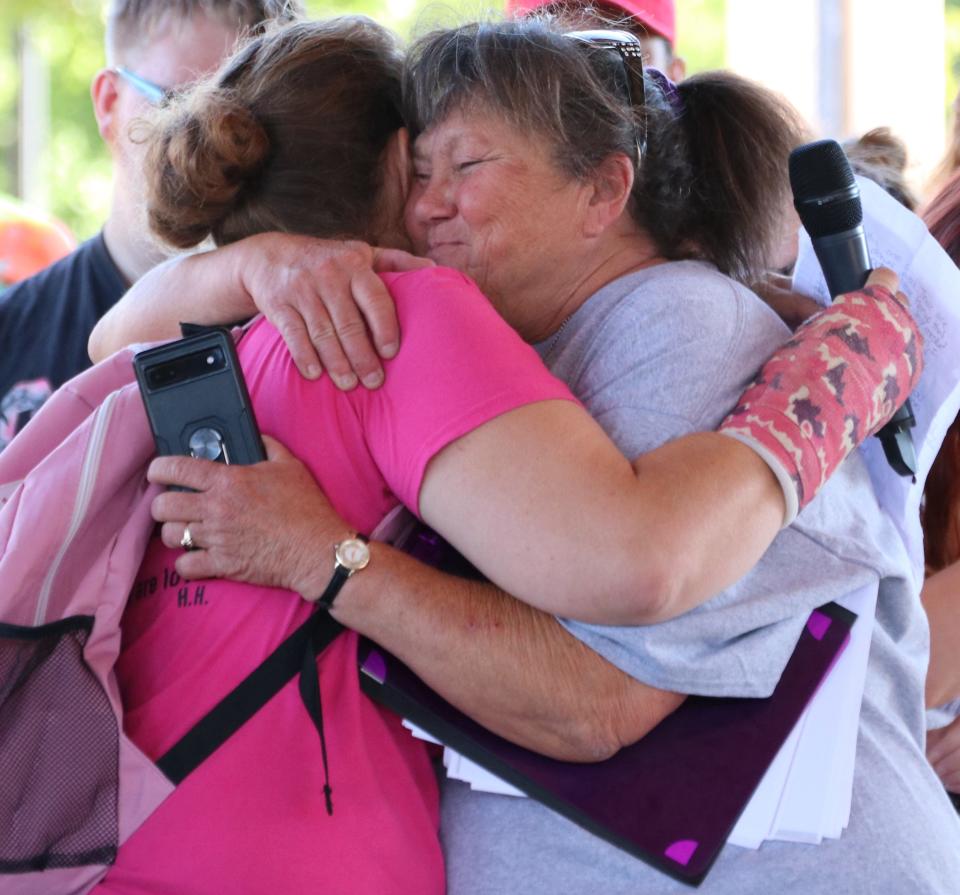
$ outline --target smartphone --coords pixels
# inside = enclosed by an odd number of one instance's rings
[[[189,337],[138,353],[133,362],[141,394],[159,454],[191,456],[228,464],[251,464],[265,460],[266,456],[232,337],[225,329],[211,328]]]

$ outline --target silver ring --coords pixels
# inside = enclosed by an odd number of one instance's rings
[[[197,546],[191,534],[189,526],[186,526],[180,540],[180,545],[184,550],[189,551],[195,550]]]

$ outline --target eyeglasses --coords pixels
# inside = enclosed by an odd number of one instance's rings
[[[152,104],[158,106],[162,105],[173,96],[174,90],[163,87],[138,75],[125,67],[117,66],[112,70],[126,81]]]
[[[568,32],[564,36],[597,49],[615,51],[620,55],[626,77],[626,89],[628,102],[634,110],[639,110],[636,141],[638,167],[646,151],[646,138],[645,91],[643,69],[643,50],[638,38],[627,31],[609,29]]]

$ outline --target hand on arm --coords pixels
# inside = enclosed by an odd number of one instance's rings
[[[381,249],[359,242],[342,242],[266,232],[210,252],[176,258],[145,274],[99,323],[91,335],[87,349],[95,363],[130,343],[178,337],[180,321],[212,325],[233,323],[262,312],[281,332],[302,375],[316,379],[325,368],[340,388],[353,388],[359,379],[370,388],[381,384],[383,371],[378,357],[391,358],[398,348],[400,335],[393,303],[377,273],[418,269],[433,263],[396,249]]]
[[[642,685],[614,667],[571,636],[554,618],[525,605],[489,585],[451,577],[419,563],[385,545],[373,543],[371,565],[348,581],[334,604],[334,617],[388,648],[448,700],[492,730],[517,743],[556,758],[573,761],[596,761],[639,739],[682,702],[683,697]],[[290,588],[314,598],[323,591],[333,571],[333,545],[352,532],[347,524],[335,513],[304,466],[272,439],[265,439],[270,461],[253,467],[231,467],[183,458],[160,458],[151,465],[150,480],[199,488],[198,492],[167,492],[155,498],[154,515],[163,523],[163,539],[170,546],[178,546],[186,522],[201,549],[181,555],[176,569],[186,578],[221,576]]]

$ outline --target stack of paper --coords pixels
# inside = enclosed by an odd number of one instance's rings
[[[859,716],[876,606],[877,587],[870,586],[836,601],[859,615],[852,629],[850,642],[780,751],[742,815],[728,841],[744,847],[758,848],[763,841],[774,839],[817,844],[824,838],[838,838],[849,821]]]

